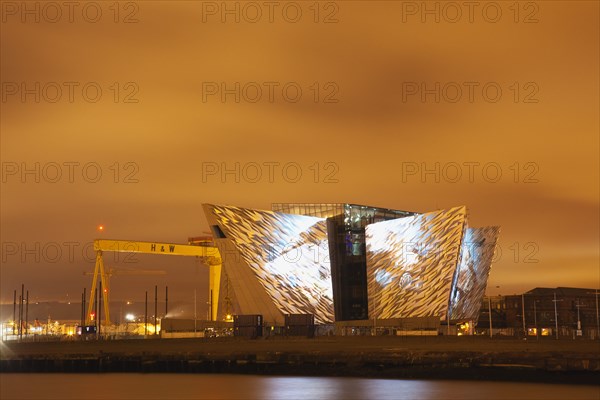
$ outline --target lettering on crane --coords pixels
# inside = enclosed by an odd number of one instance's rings
[[[169,252],[172,253],[175,251],[175,245],[170,244],[171,245],[168,245],[169,248]],[[151,251],[156,251],[156,247],[157,247],[155,243],[152,243],[150,247],[151,247]],[[159,251],[164,253],[165,251],[166,253],[165,245],[161,245]]]

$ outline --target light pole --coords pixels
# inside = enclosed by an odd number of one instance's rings
[[[524,297],[524,292],[521,297],[522,297],[522,320],[523,328],[524,338],[527,338],[526,322],[525,317]]]
[[[555,334],[557,341],[559,337],[558,330],[558,322],[557,303],[558,301],[562,301],[562,298],[561,300],[557,300],[556,297],[556,292],[554,292],[554,298],[553,303],[554,301],[555,320],[555,330],[556,334]]]
[[[523,294],[522,295],[522,320],[525,337],[527,337],[528,333],[526,325],[525,307],[524,302],[525,295],[527,295],[534,296],[533,301],[533,307],[534,325],[535,329],[536,339],[538,339],[537,313],[537,306],[536,304],[538,300],[535,298],[535,294],[533,293],[525,293]]]
[[[491,301],[491,297],[492,296],[488,297],[488,303],[489,321],[490,332],[489,333],[491,339],[493,336],[492,324],[492,320]]]
[[[491,299],[491,295],[489,296],[488,297],[488,304],[489,322],[490,338],[493,338],[493,334],[492,317]],[[500,286],[496,286],[496,289],[500,288]],[[501,302],[501,295],[499,295],[500,299],[500,304]]]
[[[144,338],[147,338],[148,330],[148,293],[146,290],[145,295],[145,307],[144,326]]]
[[[599,340],[600,338],[600,326],[599,305],[598,298],[599,290],[595,288],[595,292],[586,292],[586,294],[594,294],[595,296],[596,319],[596,331],[595,335]]]
[[[537,319],[537,314],[536,305],[537,301],[535,298],[533,302],[534,314],[534,321],[536,336],[536,340],[539,340],[538,332]]]

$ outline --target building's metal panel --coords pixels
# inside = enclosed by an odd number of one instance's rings
[[[456,280],[452,288],[451,301],[451,319],[460,320],[477,320],[480,308],[485,291],[500,228],[496,226],[477,228],[467,228],[462,243],[460,260],[456,275]]]
[[[401,318],[435,316],[443,319],[447,316],[452,280],[458,264],[461,242],[466,221],[466,207],[456,207],[455,208],[370,224],[366,228],[367,270],[367,285],[369,300],[369,318]]]
[[[316,323],[333,322],[333,301],[325,218],[278,213],[272,211],[254,210],[228,206],[204,205],[224,233],[227,241],[231,243],[240,254],[243,262],[228,262],[226,251],[222,253],[224,264],[235,291],[237,299],[242,307],[244,302],[254,302],[258,313],[264,292],[279,311],[284,314],[314,314]],[[247,280],[257,280],[262,289],[260,294],[245,288]],[[248,278],[249,273],[254,279]]]
[[[226,310],[236,314],[262,314],[267,322],[273,324],[283,324],[283,315],[275,305],[241,255],[237,247],[229,237],[215,237],[215,244],[219,249],[223,263],[223,271],[222,278],[228,277],[228,282],[222,282],[219,301],[219,319],[225,318]],[[215,216],[212,205],[204,204],[205,215],[211,227],[218,226],[218,220]]]

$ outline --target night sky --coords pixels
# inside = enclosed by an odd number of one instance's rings
[[[93,255],[88,246],[97,237],[182,243],[209,230],[201,206],[203,202],[269,210],[273,202],[353,203],[420,212],[466,205],[471,226],[501,225],[499,248],[489,281],[488,294],[513,294],[539,286],[599,287],[599,3],[591,2],[512,2],[485,2],[473,9],[429,1],[430,15],[420,2],[357,1],[305,2],[245,3],[197,2],[100,2],[59,9],[31,1],[32,14],[24,13],[21,2],[2,2],[1,47],[1,156],[2,162],[0,299],[11,304],[14,289],[25,283],[34,301],[79,299],[84,286],[90,287]],[[112,277],[112,299],[143,299],[144,291],[168,284],[174,300],[192,300],[194,289],[203,300],[206,296],[207,269],[192,259],[151,256],[117,259],[107,254],[106,265],[121,269],[162,270],[167,274]]]

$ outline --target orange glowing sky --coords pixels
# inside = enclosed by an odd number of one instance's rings
[[[95,10],[76,6],[70,23],[66,10],[55,24],[55,10],[40,8],[40,22],[20,10],[21,2],[3,2],[1,32],[1,156],[2,160],[1,225],[2,242],[1,301],[12,302],[12,291],[24,282],[36,299],[64,299],[67,293],[78,300],[94,262],[82,258],[82,248],[96,237],[182,242],[209,229],[200,208],[203,202],[269,210],[271,202],[354,203],[422,212],[466,204],[471,226],[501,225],[500,252],[490,274],[488,294],[512,294],[538,286],[599,287],[599,2],[520,2],[518,13],[506,2],[491,2],[502,11],[497,23],[475,8],[471,23],[465,8],[455,23],[455,11],[440,3],[440,20],[417,9],[422,2],[348,1],[318,3],[318,15],[312,2],[278,2],[270,21],[262,1],[262,18],[252,23],[256,11],[239,2],[240,16],[212,12],[221,2],[146,2],[121,3],[118,16],[107,1],[95,3],[103,13],[96,23],[88,21]],[[166,269],[165,277],[121,277],[113,283],[114,298],[139,298],[156,283],[173,287],[172,296],[184,298],[196,287],[205,291],[205,271],[192,261],[139,256],[137,265],[114,261],[115,266]],[[202,175],[207,165],[233,168],[237,162],[246,172],[237,183],[234,176]],[[288,162],[301,167],[302,177],[293,184],[280,168]],[[231,89],[240,82],[240,103],[233,95],[210,94],[223,82]],[[263,175],[253,184],[252,162],[263,166]],[[34,173],[21,175],[23,167],[31,169],[40,164],[39,184]],[[433,89],[439,81],[439,97],[410,90]],[[270,181],[265,163],[280,163]],[[419,173],[440,165],[440,176]],[[300,87],[303,97],[293,103],[293,89]],[[73,260],[69,257],[67,243],[76,242]],[[289,22],[297,8],[303,13],[296,23]],[[61,166],[62,177],[53,183],[57,164]],[[97,102],[92,102],[97,86],[103,91]],[[37,246],[39,257],[22,251]],[[62,249],[62,255],[51,254],[54,243]],[[267,85],[274,87],[274,99],[269,99]],[[256,85],[264,90],[256,103]],[[63,93],[55,102],[57,84]],[[463,176],[455,180],[457,164]],[[93,181],[99,165],[102,177]],[[497,87],[503,95],[492,100]],[[474,165],[472,180],[467,165]],[[91,165],[83,177],[83,165]]]

